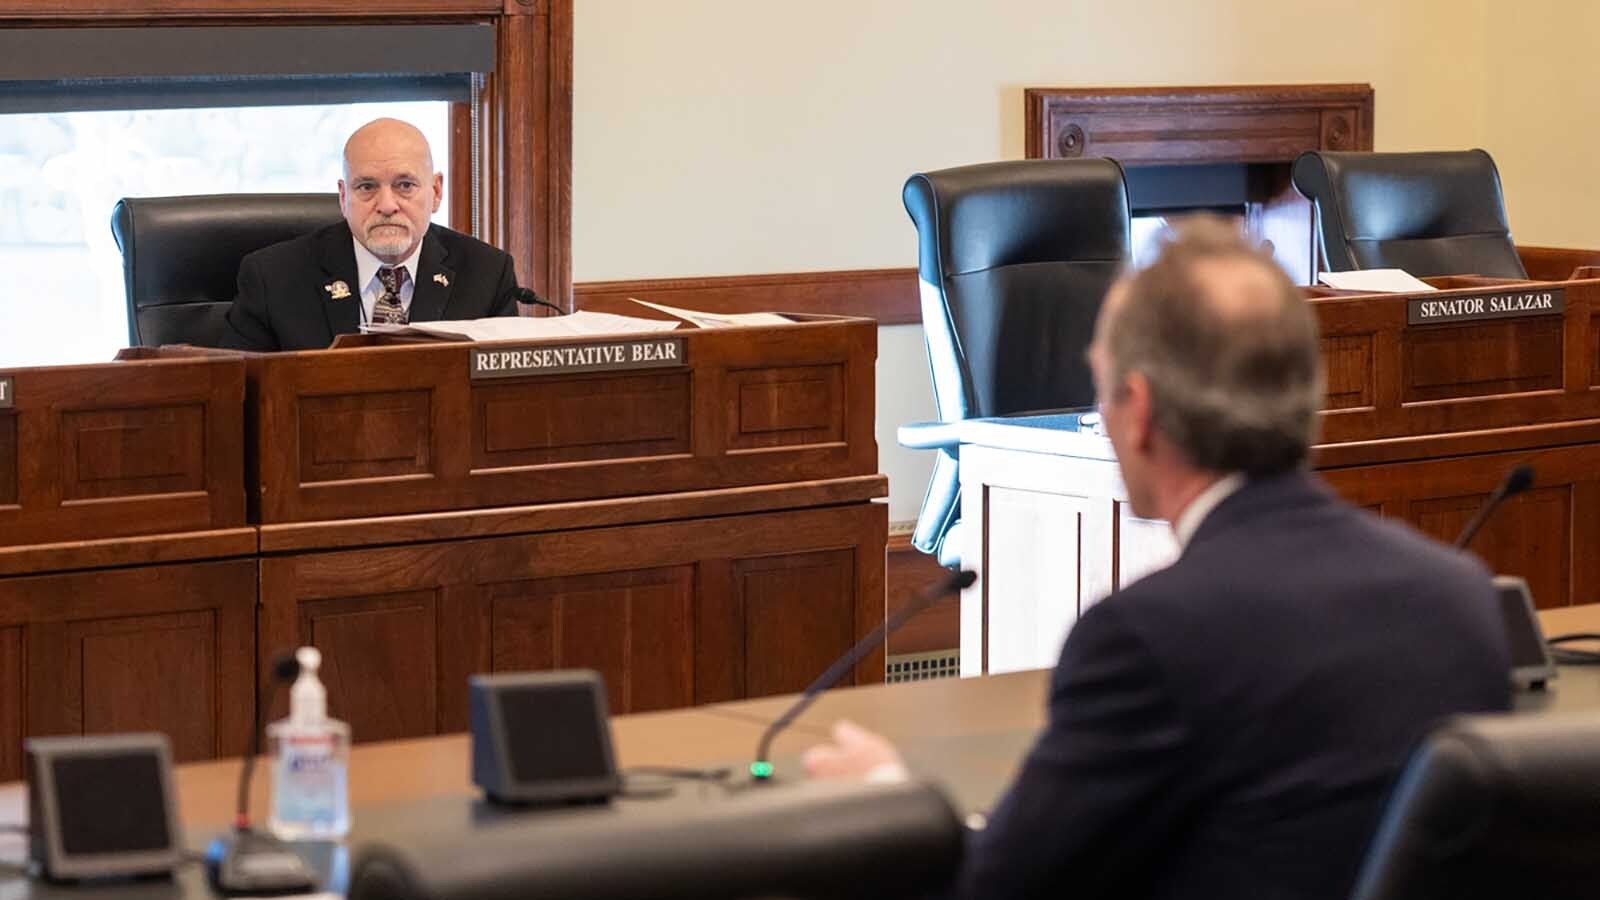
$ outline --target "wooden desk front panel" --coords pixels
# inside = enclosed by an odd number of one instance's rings
[[[1530,424],[1600,418],[1600,339],[1595,320],[1600,309],[1600,281],[1590,280],[1555,284],[1500,282],[1427,295],[1443,299],[1491,291],[1563,289],[1566,307],[1562,315],[1509,318],[1458,324],[1407,326],[1407,295],[1328,297],[1312,301],[1322,330],[1322,347],[1328,375],[1328,393],[1321,424],[1323,444],[1517,427]]]
[[[357,741],[370,741],[466,729],[468,677],[474,673],[580,667],[597,669],[605,676],[613,712],[634,712],[801,690],[852,642],[883,621],[886,506],[859,503],[835,507],[269,558],[262,560],[261,646],[263,662],[276,650],[308,643],[323,649],[331,711],[352,724]],[[855,682],[882,680],[884,660],[880,649],[857,667]]]
[[[1390,517],[1399,518],[1441,541],[1452,542],[1509,470],[1521,463],[1531,463],[1537,475],[1534,488],[1506,502],[1471,545],[1493,572],[1526,577],[1539,608],[1551,608],[1600,602],[1600,495],[1600,443],[1535,450],[1322,470],[1320,474],[1346,499]]]
[[[251,362],[259,388],[260,520],[263,524],[312,521],[687,491],[873,474],[878,466],[873,417],[876,328],[869,320],[835,320],[771,327],[669,333],[684,340],[686,365],[667,368],[470,381],[468,344],[373,347],[264,357]]]
[[[14,407],[0,409],[0,547],[167,533],[216,530],[245,524],[243,441],[244,363],[239,359],[119,361],[102,365],[32,368],[0,373],[13,378]]]
[[[248,751],[254,707],[256,561],[247,559],[6,578],[0,579],[0,779],[18,778],[22,772],[21,741],[25,736],[150,731],[167,733],[178,761],[237,755]]]

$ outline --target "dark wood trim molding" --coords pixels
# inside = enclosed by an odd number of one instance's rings
[[[742,312],[765,311],[858,316],[877,319],[881,325],[920,323],[919,290],[916,269],[880,269],[589,282],[574,285],[575,308],[638,315],[642,309],[627,300],[632,297],[709,312]]]
[[[1517,251],[1530,279],[1544,281],[1563,281],[1573,278],[1576,270],[1586,267],[1600,266],[1600,250],[1594,250],[1518,245]]]
[[[460,169],[450,172],[452,188],[461,192],[452,204],[452,221],[512,254],[521,282],[559,303],[570,303],[573,0],[213,0],[0,0],[0,24],[9,27],[92,27],[112,21],[121,26],[188,23],[258,25],[285,21],[368,22],[380,18],[387,23],[468,21],[493,23],[497,34],[497,71],[486,77],[479,95],[479,153],[475,159],[469,151],[452,157],[467,162],[478,181],[480,201],[475,222]],[[452,112],[452,151],[462,150],[461,128],[471,117],[458,108]]]
[[[1289,162],[1304,149],[1372,150],[1374,90],[1367,84],[1308,84],[1137,88],[1025,88],[1025,145],[1027,158],[1113,157],[1125,165],[1254,162]]]

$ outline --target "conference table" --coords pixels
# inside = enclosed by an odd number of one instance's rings
[[[1005,788],[1045,719],[1050,670],[1039,669],[987,676],[844,688],[826,692],[774,742],[772,755],[779,784],[802,778],[799,757],[807,747],[826,740],[834,722],[845,718],[889,737],[901,748],[912,770],[941,784],[962,816],[988,811]],[[350,785],[355,826],[346,844],[428,835],[432,830],[480,820],[486,813],[470,782],[470,740],[465,734],[362,744],[351,752]],[[793,696],[720,703],[680,710],[615,716],[611,722],[618,767],[730,768],[730,779],[741,779],[765,728],[794,702]],[[179,765],[176,780],[180,817],[195,848],[229,826],[240,768],[238,759]],[[156,900],[208,896],[199,866],[188,866],[172,881],[88,889],[53,886],[29,879],[20,869],[0,870],[0,896],[10,900],[64,900],[91,892],[121,900]],[[1565,666],[1546,690],[1518,694],[1518,713],[1569,713],[1600,710],[1600,667]],[[1546,635],[1600,631],[1599,603],[1540,612]],[[26,789],[20,782],[0,786],[0,824],[26,821]],[[676,787],[676,802],[714,802],[738,795],[685,781]],[[0,834],[0,859],[18,860],[26,853],[21,835]],[[261,777],[254,782],[251,802],[258,821],[267,809],[269,784]],[[648,799],[619,801],[621,805],[657,802]]]

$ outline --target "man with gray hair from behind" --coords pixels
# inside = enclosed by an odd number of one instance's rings
[[[1052,675],[1046,725],[983,829],[973,832],[952,896],[979,898],[1346,898],[1390,787],[1413,744],[1441,717],[1509,708],[1509,656],[1488,573],[1474,559],[1337,499],[1306,467],[1323,392],[1316,323],[1308,303],[1276,264],[1222,220],[1205,216],[1179,224],[1153,264],[1120,278],[1105,298],[1089,353],[1102,413],[1136,515],[1169,521],[1181,551],[1178,560],[1088,609],[1068,637]],[[913,767],[882,737],[843,721],[828,743],[805,755],[812,776],[905,777]]]

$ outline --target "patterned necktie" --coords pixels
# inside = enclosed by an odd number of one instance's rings
[[[403,267],[383,267],[378,270],[378,277],[384,289],[383,293],[377,300],[374,307],[372,319],[375,324],[408,324],[408,313],[402,304],[400,294],[402,287],[409,279],[409,271]]]

